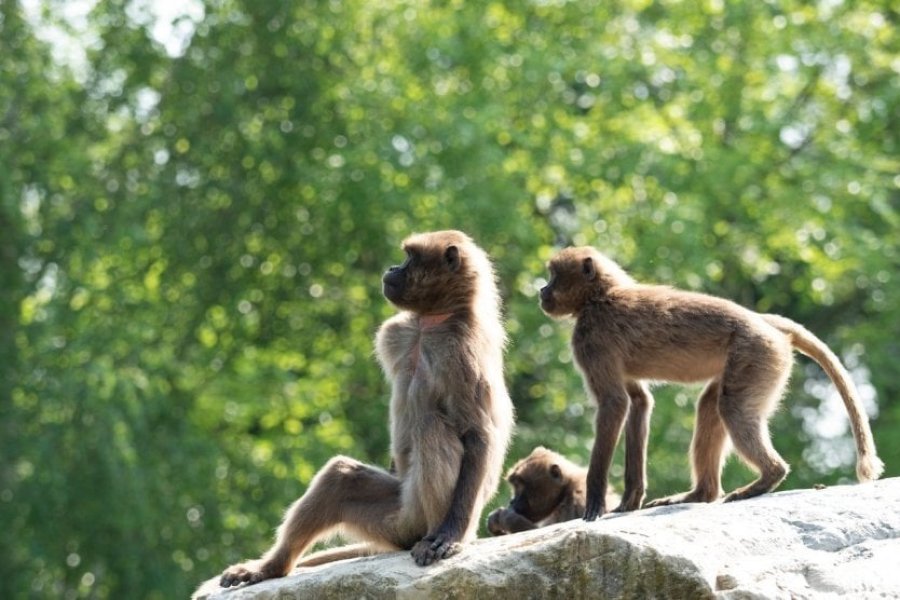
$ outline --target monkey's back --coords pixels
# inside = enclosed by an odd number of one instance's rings
[[[579,317],[573,344],[586,343],[601,357],[605,348],[611,349],[610,355],[621,357],[621,364],[615,365],[631,378],[687,382],[708,380],[721,373],[730,351],[738,347],[748,347],[761,353],[790,351],[789,343],[783,334],[767,323],[760,315],[729,300],[704,294],[679,290],[665,286],[637,284],[615,287],[602,299],[586,307]]]

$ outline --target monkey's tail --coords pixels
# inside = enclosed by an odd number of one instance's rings
[[[294,566],[299,567],[307,567],[316,566],[345,559],[365,557],[384,552],[372,544],[366,543],[357,543],[328,549],[313,553],[299,559]]]
[[[818,338],[803,326],[787,318],[778,315],[766,314],[762,317],[771,325],[787,335],[790,339],[794,348],[816,361],[825,371],[836,387],[843,401],[848,414],[857,449],[857,465],[856,470],[859,481],[868,481],[877,479],[882,473],[884,468],[882,461],[878,458],[867,416],[862,406],[856,386],[836,355]]]

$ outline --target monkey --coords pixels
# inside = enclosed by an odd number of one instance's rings
[[[499,508],[491,512],[487,520],[487,529],[493,536],[521,532],[582,517],[585,513],[587,469],[572,462],[561,455],[542,446],[538,446],[526,457],[517,462],[507,473],[506,479],[514,492],[508,506]],[[618,502],[616,494],[610,491],[607,497],[607,503]]]
[[[548,264],[550,280],[540,289],[540,307],[550,318],[576,317],[571,342],[574,360],[588,394],[596,404],[595,437],[589,465],[585,519],[590,522],[606,511],[605,498],[611,456],[623,428],[626,437],[624,490],[618,512],[640,509],[645,496],[647,435],[653,400],[646,381],[707,382],[696,407],[696,423],[691,444],[692,484],[690,491],[654,500],[647,507],[690,502],[712,502],[722,497],[721,472],[726,453],[732,449],[759,475],[754,481],[723,496],[726,503],[773,491],[789,473],[789,466],[772,446],[767,423],[783,395],[792,368],[794,348],[813,359],[825,370],[842,397],[857,447],[857,476],[860,481],[876,480],[883,472],[883,463],[878,458],[868,421],[852,379],[833,352],[805,327],[783,316],[757,313],[723,298],[637,282],[613,261],[590,246],[562,249]]]
[[[383,296],[399,310],[379,327],[375,337],[376,356],[391,386],[389,415],[392,467],[391,472],[341,455],[331,459],[314,477],[305,493],[289,508],[277,532],[275,544],[260,558],[226,568],[219,580],[223,588],[285,576],[299,557],[316,541],[339,529],[366,543],[310,556],[307,565],[391,550],[409,550],[415,562],[422,567],[455,554],[476,535],[480,511],[497,490],[514,420],[513,406],[504,381],[503,358],[506,336],[500,317],[500,299],[493,268],[487,254],[461,231],[441,231],[411,235],[401,244],[407,259],[399,266],[390,267],[382,277]]]

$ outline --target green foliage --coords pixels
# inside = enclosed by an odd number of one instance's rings
[[[45,0],[28,20],[15,0],[0,4],[0,523],[0,596],[179,598],[228,563],[264,550],[283,511],[330,456],[340,453],[387,465],[387,387],[372,357],[371,337],[391,309],[380,295],[380,272],[400,257],[397,244],[412,231],[452,227],[469,231],[494,256],[504,296],[509,334],[507,376],[519,416],[510,462],[543,443],[585,463],[592,440],[591,413],[567,347],[569,327],[548,320],[535,305],[546,261],[560,244],[593,244],[623,262],[637,277],[730,297],[756,310],[780,312],[806,324],[844,356],[866,394],[877,399],[876,439],[891,476],[900,473],[898,382],[891,376],[900,338],[897,277],[900,234],[899,12],[888,3],[635,2],[417,3],[208,0],[195,21],[184,16],[180,24],[193,33],[181,52],[168,53],[138,2],[100,0],[77,35],[86,53],[84,65],[63,61],[46,38],[47,26],[70,29],[60,2]],[[795,469],[784,488],[845,481],[854,475],[842,410],[832,411],[822,371],[802,360],[789,396],[773,425],[774,442]],[[648,470],[652,497],[686,489],[694,389],[658,388]],[[727,488],[744,483],[753,475],[733,460],[725,471]]]

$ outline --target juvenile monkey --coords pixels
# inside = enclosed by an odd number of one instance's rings
[[[494,510],[487,519],[487,528],[494,535],[520,532],[583,517],[585,510],[587,469],[571,462],[560,454],[540,446],[534,449],[529,456],[517,462],[508,472],[506,478],[513,490],[513,496],[508,506]],[[617,502],[617,496],[610,491],[606,502]]]
[[[457,553],[462,544],[475,536],[479,512],[496,490],[513,422],[513,409],[503,378],[503,350],[506,338],[500,319],[500,302],[490,260],[468,236],[455,230],[413,235],[403,242],[406,260],[383,275],[383,295],[401,311],[381,325],[375,340],[377,357],[392,386],[390,413],[392,468],[391,472],[344,457],[335,457],[315,476],[305,494],[290,507],[277,533],[276,543],[259,559],[228,567],[221,576],[220,585],[226,587],[287,575],[297,558],[316,541],[338,529],[369,543],[311,556],[306,565],[386,550],[409,549],[416,563],[423,566]]]
[[[726,495],[724,501],[744,499],[773,490],[788,474],[788,466],[771,445],[767,423],[785,389],[792,366],[794,348],[816,361],[834,382],[844,402],[857,446],[857,476],[860,481],[877,479],[883,471],[857,391],[848,373],[826,345],[801,325],[778,315],[756,313],[725,299],[635,282],[621,267],[591,247],[562,249],[549,263],[550,281],[540,291],[541,308],[551,317],[574,316],[576,320],[572,340],[573,355],[587,391],[597,405],[595,441],[590,460],[585,518],[589,521],[604,513],[608,473],[612,454],[624,424],[626,441],[624,497],[617,510],[639,509],[644,498],[647,433],[653,399],[643,381],[708,382],[698,402],[696,424],[691,446],[692,490],[656,500],[650,506],[688,502],[711,502],[722,496],[721,473],[728,438],[743,461],[760,474],[757,480]]]

